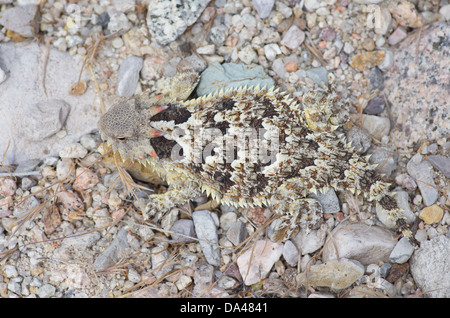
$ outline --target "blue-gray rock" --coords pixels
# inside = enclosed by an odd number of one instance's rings
[[[251,86],[257,86],[269,88],[274,86],[274,80],[267,75],[262,66],[249,66],[241,64],[230,63],[226,63],[222,65],[217,62],[213,63],[202,73],[201,78],[196,91],[198,96],[208,95],[208,94],[213,93],[222,89],[225,90],[231,88],[236,88],[244,86],[250,87]]]
[[[270,14],[272,10],[275,0],[252,0],[252,4],[256,10],[260,18],[263,19],[267,18]]]
[[[318,194],[310,194],[309,197],[316,199],[320,204],[322,208],[323,213],[336,213],[340,211],[340,207],[338,198],[334,190],[330,188],[326,193],[318,192],[316,193]]]
[[[423,198],[423,201],[426,206],[430,206],[436,202],[439,196],[439,191],[438,193],[437,187],[434,181],[433,168],[431,164],[427,161],[423,159],[422,155],[416,154],[411,158],[407,164],[407,173],[415,179],[419,189]]]
[[[204,255],[208,263],[214,266],[220,266],[220,250],[218,244],[218,236],[217,232],[216,225],[210,211],[204,210],[196,211],[192,214],[194,225],[195,231]]]
[[[446,157],[439,155],[428,155],[427,157],[429,162],[430,162],[433,167],[443,173],[446,178],[450,178],[450,157]]]
[[[306,76],[308,77],[315,82],[318,86],[319,87],[323,87],[323,85],[327,86],[328,84],[328,71],[323,67],[316,67],[318,68],[313,68],[306,70]]]
[[[180,219],[176,221],[175,222],[171,229],[172,232],[171,236],[173,240],[178,242],[191,241],[193,237],[195,237],[194,225],[192,220],[184,219]]]
[[[229,241],[231,242],[236,246],[237,246],[242,242],[244,241],[248,234],[246,230],[244,222],[238,221],[232,224],[228,230],[226,235]]]
[[[143,59],[139,57],[133,55],[128,57],[121,62],[120,67],[118,73],[118,77],[117,90],[116,92],[117,96],[125,97],[129,97],[133,96],[137,86],[139,78],[139,74],[143,66]]]
[[[411,244],[407,238],[403,237],[403,238],[399,240],[389,256],[389,261],[392,263],[403,264],[407,262],[413,253],[414,252],[414,248]]]
[[[169,43],[174,41],[179,35],[183,34],[190,25],[194,24],[208,4],[210,0],[193,0],[189,1],[177,0],[151,0],[148,5],[149,10],[146,19],[147,25],[152,36],[161,45],[166,45]]]
[[[369,76],[370,85],[369,88],[373,91],[377,89],[380,91],[382,91],[384,87],[384,77],[383,72],[377,67],[375,67],[371,69]]]
[[[122,228],[116,235],[114,239],[110,244],[101,254],[97,256],[93,265],[94,268],[101,270],[109,267],[115,264],[119,261],[120,253],[124,250],[129,247],[127,237],[127,231]]]

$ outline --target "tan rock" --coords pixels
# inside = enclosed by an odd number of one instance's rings
[[[420,212],[419,217],[421,219],[427,224],[438,223],[443,217],[443,209],[434,203],[433,205],[426,207]]]

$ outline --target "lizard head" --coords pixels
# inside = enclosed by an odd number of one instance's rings
[[[132,98],[132,99],[120,101],[111,107],[100,119],[98,123],[101,138],[109,144],[110,144],[115,152],[119,152],[123,159],[129,159],[139,161],[146,161],[152,158],[158,157],[149,139],[162,136],[163,132],[149,126],[149,118],[167,108],[159,105],[144,108],[139,98]]]

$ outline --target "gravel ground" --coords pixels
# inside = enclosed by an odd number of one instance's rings
[[[0,1],[0,110],[6,114],[0,122],[17,143],[1,140],[0,151],[4,154],[0,174],[0,297],[434,297],[450,297],[449,177],[450,173],[449,108],[450,5],[447,0],[331,0],[175,1],[161,0],[38,1],[32,0]],[[270,210],[262,208],[238,209],[214,203],[202,196],[190,203],[172,210],[159,220],[145,222],[139,210],[149,193],[166,191],[156,180],[133,181],[107,157],[101,155],[95,121],[114,99],[157,90],[162,76],[172,77],[179,69],[194,69],[199,72],[217,64],[228,65],[261,66],[264,75],[300,101],[304,91],[327,81],[327,73],[334,74],[337,92],[352,102],[352,119],[343,132],[360,152],[372,155],[371,159],[393,184],[399,203],[413,227],[420,246],[417,250],[395,234],[389,221],[376,207],[360,197],[331,191],[317,198],[325,210],[322,225],[308,233],[301,232],[284,243],[271,242]],[[58,63],[60,77],[70,77],[73,88],[66,90],[49,104],[45,98],[55,97],[57,78],[52,72]],[[19,94],[44,102],[30,107],[12,107],[6,101],[17,100]],[[8,109],[20,113],[19,131],[9,126]],[[12,91],[37,74],[29,89]],[[91,93],[89,110],[76,104]],[[23,57],[29,52],[39,57],[36,65]],[[81,81],[67,74],[82,72]],[[41,146],[48,140],[52,147]],[[20,143],[25,135],[29,143]],[[150,177],[141,171],[140,177]],[[126,189],[131,185],[133,194]]]

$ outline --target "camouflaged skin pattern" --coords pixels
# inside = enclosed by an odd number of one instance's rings
[[[288,239],[299,227],[309,229],[322,219],[322,209],[317,201],[306,196],[311,193],[325,192],[330,188],[340,191],[348,190],[357,194],[361,193],[370,201],[376,201],[391,217],[406,237],[411,238],[411,233],[404,222],[404,218],[389,188],[365,157],[355,152],[342,136],[335,133],[336,129],[348,120],[347,104],[332,90],[315,90],[304,95],[301,103],[296,102],[285,93],[277,89],[245,88],[231,89],[195,99],[185,101],[196,86],[198,78],[196,74],[182,73],[166,83],[166,89],[162,94],[150,97],[138,97],[118,102],[99,121],[100,134],[122,158],[134,160],[157,172],[171,186],[166,193],[150,195],[149,202],[144,213],[146,217],[167,211],[171,208],[205,192],[218,202],[238,207],[270,206],[280,217],[276,222],[274,240]]]

